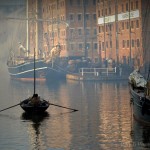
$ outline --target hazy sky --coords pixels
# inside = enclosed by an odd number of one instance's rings
[[[26,0],[0,0],[0,6],[3,5],[17,5],[24,4]]]
[[[6,63],[10,49],[13,49],[15,53],[16,52],[18,48],[18,42],[24,41],[26,37],[24,32],[22,32],[25,28],[25,23],[21,22],[22,21],[12,20],[8,20],[0,19],[0,55],[0,62],[2,62]],[[11,17],[9,16],[16,18],[14,17],[19,17],[23,15],[24,17],[25,12],[25,8],[24,6],[22,7],[22,3],[24,5],[25,0],[0,0],[0,18]],[[20,6],[21,6],[21,7],[17,7]],[[13,8],[12,6],[13,4]]]

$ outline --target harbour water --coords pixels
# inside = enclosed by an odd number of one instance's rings
[[[51,83],[43,83],[38,82],[36,85],[36,92],[42,97],[48,100],[52,103],[80,110],[75,112],[62,108],[51,105],[48,109],[46,114],[42,117],[32,116],[27,116],[19,106],[0,112],[0,149],[5,150],[82,150],[137,150],[150,149],[150,128],[140,124],[133,119],[131,113],[129,89],[127,81],[121,82],[89,82],[67,81],[55,82]],[[33,83],[28,83],[10,80],[5,66],[1,66],[0,87],[0,110],[16,104],[33,94]]]

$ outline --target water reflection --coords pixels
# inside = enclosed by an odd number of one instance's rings
[[[42,136],[42,132],[41,128],[42,122],[45,120],[43,119],[48,119],[49,117],[49,113],[47,112],[40,114],[42,115],[37,114],[39,115],[33,114],[31,115],[25,112],[23,114],[22,112],[21,119],[26,122],[28,121],[28,131],[31,144],[32,150],[34,150],[43,149],[44,147],[44,139],[41,138],[43,138]]]
[[[6,112],[3,112],[4,115],[0,117],[1,126],[4,127],[6,122],[10,122],[14,129],[18,131],[18,133],[12,133],[12,138],[14,134],[17,134],[17,137],[22,137],[26,139],[26,144],[22,138],[22,145],[27,145],[31,148],[28,149],[38,149],[61,148],[67,150],[75,149],[76,150],[98,150],[100,149],[105,150],[109,149],[113,150],[120,149],[129,150],[150,148],[150,127],[146,127],[138,123],[133,119],[131,114],[130,99],[129,91],[127,82],[89,82],[67,81],[61,82],[54,82],[45,83],[37,82],[36,87],[37,93],[42,97],[48,100],[52,103],[80,110],[79,111],[70,113],[70,110],[54,106],[50,106],[48,110],[48,116],[41,117],[29,116],[25,113],[22,114],[23,110],[17,107],[9,110]],[[12,81],[10,80],[5,91],[9,91],[7,95],[2,91],[2,96],[5,100],[1,100],[2,104],[8,104],[5,106],[10,106],[18,103],[18,100],[21,100],[33,94],[33,83],[24,83],[17,81]],[[7,127],[8,135],[4,138],[8,140],[11,132],[11,128]],[[15,120],[4,116],[8,114],[6,113],[8,112],[10,117],[13,116],[17,119]],[[1,139],[0,144],[5,143],[5,139]],[[19,142],[13,147],[20,147]],[[1,129],[1,135],[5,135],[4,131]],[[16,143],[17,139],[13,138],[13,141]],[[11,96],[11,101],[7,98]],[[26,136],[24,136],[25,131],[27,131]],[[19,122],[20,118],[21,113],[21,123]],[[134,133],[131,136],[131,131]],[[12,122],[16,122],[13,124]]]
[[[143,148],[147,149],[150,149],[150,126],[145,125],[140,123],[140,122],[135,121],[137,120],[133,120],[132,129],[132,133],[131,138],[132,136],[132,141],[131,146],[132,144],[133,148],[138,149],[145,149]]]

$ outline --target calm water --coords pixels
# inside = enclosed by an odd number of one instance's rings
[[[113,82],[109,83],[91,82],[65,81],[67,82],[43,83],[38,83],[36,89],[37,93],[42,97],[48,100],[52,103],[80,110],[76,112],[72,112],[69,110],[53,106],[50,106],[44,117],[31,116],[27,116],[19,106],[7,110],[0,113],[0,149],[3,150],[71,150],[109,150],[107,149],[116,150],[141,150],[150,148],[150,127],[146,127],[141,125],[132,119],[131,113],[130,102],[129,104],[130,99],[127,82]],[[14,81],[10,80],[6,69],[1,66],[0,87],[1,104],[0,109],[2,109],[14,105],[33,94],[33,83],[27,83]],[[132,130],[134,134],[130,134]]]

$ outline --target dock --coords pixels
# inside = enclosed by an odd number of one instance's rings
[[[115,68],[81,68],[79,69],[79,73],[70,73],[66,75],[66,79],[69,80],[84,81],[108,81],[123,80],[127,80],[129,75],[128,74],[124,74],[121,69],[117,72],[116,66]]]

